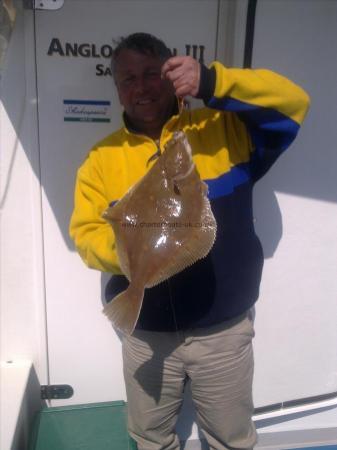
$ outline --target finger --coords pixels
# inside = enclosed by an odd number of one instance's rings
[[[181,77],[177,78],[174,82],[173,80],[173,85],[176,91],[179,87],[184,86],[189,84],[189,81],[184,77]]]
[[[170,70],[166,72],[166,78],[172,81],[173,82],[180,78],[184,77],[187,80],[195,80],[199,78],[199,74],[198,67],[194,66],[190,66],[189,64],[185,63],[183,65],[173,70]]]
[[[173,82],[174,82],[180,78],[185,74],[183,69],[182,68],[178,68],[176,69],[167,71],[166,74],[166,78]]]
[[[182,76],[173,81],[173,85],[175,89],[176,90],[183,86],[187,88],[188,86],[188,91],[184,94],[186,95],[190,95],[195,96],[197,93],[199,89],[199,77],[195,76],[186,76],[186,74],[183,74]]]
[[[191,88],[189,84],[180,84],[175,90],[175,92],[176,96],[180,97],[184,97],[190,95],[191,95]]]
[[[178,66],[182,64],[186,58],[185,56],[173,56],[166,60],[166,61],[163,65],[163,69],[165,70],[168,68],[173,68]]]
[[[183,65],[186,61],[186,55],[185,57],[181,56],[176,56],[168,59],[164,64],[161,71],[163,77],[166,77],[167,72],[171,71]]]
[[[175,93],[178,96],[190,96],[194,97],[197,95],[198,91],[198,87],[195,85],[190,83],[190,82],[183,81],[179,83],[176,83],[176,85],[174,85]]]

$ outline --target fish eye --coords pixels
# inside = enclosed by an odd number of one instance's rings
[[[174,190],[175,194],[180,195],[181,195],[181,193],[179,188],[176,182],[174,182]]]

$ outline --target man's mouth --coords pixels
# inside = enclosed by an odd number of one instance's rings
[[[154,100],[152,99],[139,99],[141,100],[137,100],[136,103],[137,105],[141,105],[142,106],[150,104],[154,102]]]

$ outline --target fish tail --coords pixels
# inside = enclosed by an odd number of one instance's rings
[[[144,295],[144,290],[137,288],[131,283],[127,289],[118,295],[104,307],[103,312],[117,329],[128,335],[132,334],[135,328],[140,312]]]

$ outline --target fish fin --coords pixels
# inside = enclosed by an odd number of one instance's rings
[[[216,235],[216,222],[214,221],[210,226],[209,230],[200,235],[196,234],[186,242],[183,242],[179,258],[172,257],[171,261],[160,274],[156,274],[156,281],[150,280],[146,285],[146,287],[152,287],[156,285],[189,267],[199,260],[207,256],[215,241]]]
[[[140,312],[144,295],[144,290],[137,288],[131,283],[127,289],[118,295],[104,307],[103,312],[117,329],[128,335],[131,335],[135,328]]]

